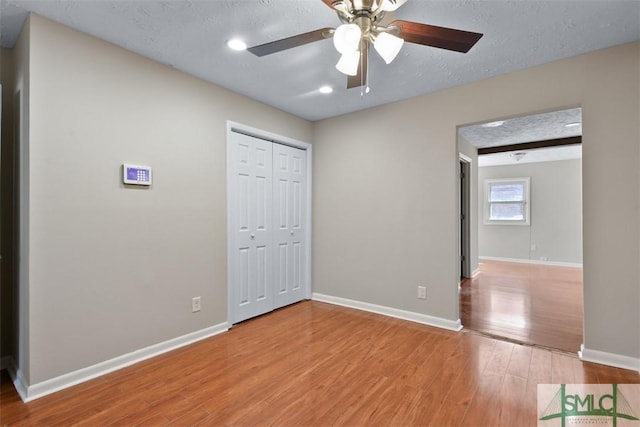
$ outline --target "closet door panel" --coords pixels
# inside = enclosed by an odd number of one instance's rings
[[[274,280],[278,285],[275,291],[274,304],[276,308],[291,304],[304,299],[305,295],[305,287],[303,281],[305,276],[306,226],[305,222],[306,214],[306,154],[304,150],[278,144],[274,144],[273,150],[274,162],[273,180],[275,184],[274,193],[274,215],[277,219],[274,224],[274,245],[280,249],[273,255],[277,258],[274,264]]]
[[[232,324],[273,310],[273,292],[272,277],[273,273],[272,236],[273,213],[272,200],[272,143],[260,139],[233,132],[230,148],[230,190],[231,216],[227,219],[230,223],[232,247],[229,273],[231,286],[230,292]]]

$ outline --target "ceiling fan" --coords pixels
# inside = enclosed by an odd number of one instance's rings
[[[404,42],[408,42],[465,53],[469,51],[484,34],[402,20],[393,20],[385,19],[385,13],[390,15],[408,0],[321,0],[327,5],[335,10],[342,24],[337,28],[323,28],[248,48],[251,53],[260,57],[329,38],[333,38],[334,44],[341,56],[336,66],[339,71],[347,75],[347,89],[366,85],[369,49],[371,44],[387,64],[391,63],[399,52]]]

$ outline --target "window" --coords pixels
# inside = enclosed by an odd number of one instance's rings
[[[530,180],[529,176],[524,178],[496,179],[485,180],[485,224],[516,225],[530,225],[529,192]]]

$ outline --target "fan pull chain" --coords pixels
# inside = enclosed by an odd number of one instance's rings
[[[361,55],[360,68],[361,66],[360,74],[360,78],[361,98],[364,98],[364,95],[370,93],[370,88],[367,82],[369,79],[369,75],[368,75],[371,71],[369,66],[368,43],[365,43],[364,48],[368,50],[366,55],[361,51]],[[366,78],[364,71],[365,67],[364,62],[365,58],[367,63],[366,65],[367,73]]]

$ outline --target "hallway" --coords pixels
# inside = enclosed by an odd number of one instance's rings
[[[461,322],[465,328],[486,334],[507,338],[518,342],[552,348],[574,353],[578,351],[583,340],[583,310],[582,269],[578,268],[491,261],[486,261],[479,266],[480,272],[472,279],[466,279],[461,282],[460,309]]]

